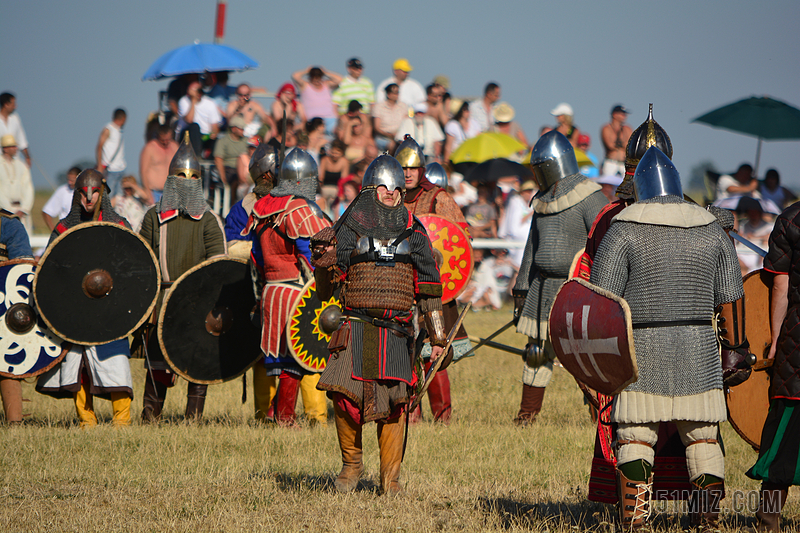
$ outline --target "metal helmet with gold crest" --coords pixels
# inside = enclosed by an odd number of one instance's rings
[[[201,170],[198,159],[192,147],[189,137],[189,132],[187,131],[184,136],[184,139],[171,161],[168,172],[169,176],[181,177],[191,179],[201,179]]]
[[[418,144],[410,135],[406,134],[404,139],[395,151],[394,158],[400,163],[403,168],[412,168],[425,167],[425,156],[422,150]]]
[[[540,137],[532,150],[530,163],[537,183],[541,191],[545,191],[561,179],[579,173],[579,169],[573,147],[567,138],[557,130],[551,130]]]
[[[617,196],[621,198],[633,198],[634,194],[633,177],[637,166],[649,148],[655,146],[671,160],[673,155],[673,148],[669,137],[666,132],[653,118],[653,104],[650,102],[648,117],[631,135],[626,148],[626,155],[625,166],[626,170],[624,179],[617,189]]]

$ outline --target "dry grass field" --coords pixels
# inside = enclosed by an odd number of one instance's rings
[[[259,425],[253,421],[252,393],[242,405],[242,380],[210,387],[203,423],[184,422],[185,382],[170,391],[165,409],[166,420],[158,426],[141,426],[139,420],[144,374],[142,360],[132,360],[136,396],[132,408],[134,426],[122,430],[110,427],[110,402],[96,400],[96,408],[103,421],[98,429],[79,430],[71,400],[54,400],[36,393],[31,383],[24,386],[26,422],[21,427],[0,427],[0,532],[310,531],[368,531],[393,532],[462,531],[613,531],[613,507],[585,500],[593,442],[593,427],[573,379],[557,367],[538,422],[531,428],[517,428],[510,423],[519,405],[521,370],[520,357],[484,348],[477,355],[450,367],[455,420],[447,427],[426,421],[411,428],[401,479],[407,491],[395,498],[377,496],[379,458],[374,423],[364,428],[366,475],[356,492],[342,496],[333,491],[333,481],[341,465],[334,425],[288,429]],[[725,425],[723,429],[727,454],[728,490],[756,490],[758,485],[743,475],[757,455]],[[496,313],[469,313],[466,324],[471,334],[485,336],[510,319],[510,308]],[[688,525],[684,515],[670,505],[659,505],[654,522],[657,531],[679,531]],[[752,521],[752,513],[725,511],[722,531],[734,531]],[[793,531],[798,528],[798,491],[793,487],[785,514]],[[506,331],[498,341],[521,346],[524,338]]]

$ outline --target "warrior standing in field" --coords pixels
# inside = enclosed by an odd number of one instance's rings
[[[277,185],[254,205],[246,233],[254,232],[253,260],[258,271],[260,282],[256,290],[256,298],[262,311],[263,327],[261,348],[265,355],[263,363],[256,363],[266,368],[270,396],[275,396],[275,422],[289,426],[295,423],[295,409],[299,388],[302,394],[304,407],[309,422],[325,425],[327,421],[327,407],[324,395],[316,387],[320,375],[303,370],[287,350],[286,330],[292,303],[301,289],[311,278],[310,237],[332,224],[314,202],[318,183],[317,164],[305,150],[294,148],[281,164]],[[280,385],[275,394],[274,376],[280,376]]]
[[[158,259],[162,278],[162,303],[166,288],[186,271],[210,258],[225,255],[226,245],[221,221],[209,208],[204,198],[199,163],[187,135],[171,162],[162,197],[157,204],[146,213],[139,234],[152,249]],[[145,379],[142,418],[146,423],[160,420],[167,389],[173,386],[176,378],[163,356],[155,329],[151,329],[147,343],[147,360],[148,372]],[[185,418],[198,418],[202,416],[208,385],[188,382]],[[153,316],[158,316],[160,309],[158,304]]]
[[[406,192],[404,198],[404,204],[413,216],[435,214],[454,222],[468,234],[468,225],[460,209],[446,190],[431,183],[426,176],[425,157],[421,149],[414,139],[407,135],[395,152],[395,157],[400,163],[404,170]],[[427,390],[434,420],[445,423],[449,422],[451,411],[450,381],[446,369],[450,361],[444,361]],[[470,350],[471,344],[462,325],[452,344],[452,355],[447,354],[448,359],[456,360],[464,353]],[[454,300],[443,305],[445,329],[449,331],[455,323],[458,317],[457,304]],[[421,352],[424,364],[426,374],[432,365],[430,360],[431,344],[427,340]],[[421,419],[421,404],[415,411],[409,414],[411,423]]]
[[[403,412],[417,380],[413,368],[413,307],[415,302],[423,315],[432,345],[431,360],[442,355],[445,338],[441,300],[442,289],[429,238],[422,226],[403,205],[405,182],[401,164],[385,153],[373,161],[365,173],[362,190],[336,228],[314,236],[315,274],[320,298],[327,298],[335,285],[342,284],[341,297],[345,319],[339,329],[333,333],[329,347],[332,353],[317,387],[328,392],[334,403],[335,417],[343,464],[342,470],[335,482],[336,489],[343,492],[354,490],[364,470],[362,459],[362,427],[365,422],[377,421],[380,452],[380,484],[382,493],[394,494],[400,492],[399,476],[403,450]]]
[[[17,216],[6,210],[0,208],[0,263],[9,260],[25,258],[33,260],[33,254],[27,233],[24,226]],[[2,396],[3,406],[7,424],[20,424],[23,418],[22,409],[22,395],[21,380],[8,377],[0,376],[0,396]]]
[[[743,288],[737,257],[730,240],[713,215],[696,205],[684,200],[679,176],[672,162],[656,147],[650,147],[639,164],[633,179],[637,201],[614,218],[597,251],[591,273],[591,282],[625,299],[630,307],[639,379],[614,398],[610,421],[617,423],[617,484],[622,526],[627,528],[643,526],[649,514],[655,449],[660,423],[673,421],[686,448],[687,466],[693,490],[689,504],[692,526],[713,527],[717,521],[720,500],[724,491],[724,460],[719,441],[719,422],[727,420],[721,363],[712,318],[718,306],[726,319],[721,341],[725,348],[738,348],[744,341],[743,311]]]
[[[533,421],[541,409],[546,386],[552,377],[554,355],[548,334],[548,318],[554,298],[561,284],[571,275],[570,268],[574,258],[586,241],[589,229],[600,211],[608,203],[599,185],[580,174],[572,145],[563,135],[555,130],[542,135],[532,150],[531,163],[540,191],[532,201],[534,215],[522,262],[513,292],[515,303],[515,314],[518,318],[517,331],[529,337],[523,374],[523,391],[521,405],[515,423],[525,425]]]
[[[777,219],[769,240],[769,251],[764,261],[764,270],[774,274],[772,292],[770,316],[772,343],[767,357],[774,360],[769,390],[770,404],[769,412],[763,429],[758,461],[747,473],[748,477],[762,481],[760,504],[757,513],[757,531],[780,531],[780,515],[787,498],[789,485],[800,485],[798,438],[800,431],[800,340],[797,327],[800,322],[800,233],[800,203],[796,203],[784,211]]]
[[[261,143],[254,152],[249,163],[249,172],[255,186],[253,190],[231,208],[225,220],[225,233],[228,244],[228,252],[231,257],[249,259],[252,252],[255,264],[261,264],[263,260],[259,246],[253,246],[253,234],[249,232],[247,236],[240,235],[246,226],[255,204],[259,200],[270,193],[275,184],[275,178],[278,153],[274,146],[266,143]],[[265,420],[273,417],[271,406],[277,388],[275,376],[268,376],[262,358],[253,367],[254,410],[256,420]]]
[[[130,405],[133,397],[132,380],[129,361],[130,349],[127,338],[97,346],[85,346],[73,345],[61,363],[40,377],[35,388],[38,392],[58,398],[73,397],[81,427],[97,426],[97,419],[93,409],[93,396],[110,397],[112,404],[114,426],[126,426],[130,424]],[[68,215],[57,224],[50,237],[50,244],[61,234],[74,227],[94,220],[119,224],[130,229],[128,222],[114,211],[108,196],[108,188],[102,175],[94,169],[86,169],[76,178],[72,208]]]

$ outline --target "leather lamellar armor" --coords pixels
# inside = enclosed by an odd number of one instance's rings
[[[355,249],[351,253],[350,264],[342,293],[342,300],[345,306],[352,309],[386,309],[398,311],[409,312],[414,304],[414,270],[411,258],[411,245],[405,232],[395,239],[380,240],[365,236],[358,239]]]

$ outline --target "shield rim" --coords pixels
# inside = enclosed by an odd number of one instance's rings
[[[444,286],[443,289],[442,303],[445,304],[454,300],[464,292],[469,284],[474,270],[474,263],[472,241],[465,231],[454,221],[446,217],[433,213],[415,216],[420,222],[428,234],[428,228],[422,219],[434,218],[446,221],[454,228],[458,230],[468,246],[467,255],[469,259],[469,269],[465,277],[466,281],[460,289],[453,294],[453,296],[447,299],[444,298]],[[434,241],[431,240],[431,246],[434,247]],[[430,240],[430,235],[427,236]]]
[[[285,332],[288,350],[296,362],[304,369],[310,372],[318,374],[324,372],[325,368],[319,369],[315,369],[301,360],[295,351],[294,346],[291,339],[292,335],[291,330],[291,323],[292,319],[295,315],[298,306],[303,298],[304,295],[310,292],[311,286],[315,286],[316,282],[312,277],[303,287],[291,305]],[[337,299],[337,301],[341,309],[341,299]],[[325,367],[327,367],[327,361],[326,359]],[[314,291],[316,294],[316,287]]]
[[[752,447],[756,451],[760,451],[761,437],[763,434],[763,424],[760,424],[762,431],[758,436],[758,442],[753,438],[754,436],[745,431],[743,424],[738,424],[735,412],[732,418],[729,403],[730,394],[737,391],[737,387],[726,388],[725,393],[726,407],[726,411],[729,423],[739,437]],[[764,374],[751,375],[748,381],[758,375],[761,380],[765,375],[767,378],[767,396],[769,404],[769,389],[771,382],[770,375],[767,371],[770,366],[765,366],[757,369],[753,366],[752,373],[759,372]],[[757,276],[763,281],[763,276],[770,274],[762,268],[748,273],[743,277],[743,286],[750,279]],[[757,358],[757,362],[766,361],[765,353],[760,350],[752,351]],[[770,330],[770,339],[771,337],[771,317],[768,317],[766,323]],[[770,286],[764,283],[769,292],[769,298],[770,306],[772,298]],[[745,319],[745,330],[747,331],[748,322]],[[764,421],[766,421],[768,410],[764,415]],[[748,297],[745,291],[745,300]]]
[[[62,341],[66,342],[66,347],[62,346],[61,354],[53,360],[54,361],[44,368],[36,371],[27,373],[22,375],[18,375],[0,371],[0,377],[12,379],[23,379],[36,377],[50,370],[62,361],[73,345],[62,338]],[[35,267],[38,267],[38,263],[35,259],[18,258],[0,262],[0,267],[18,264],[30,264]],[[36,307],[37,318],[42,316]],[[33,284],[29,296],[33,296]]]
[[[243,375],[259,361],[264,355],[259,346],[259,355],[240,372],[226,379],[206,380],[201,380],[191,377],[183,371],[178,370],[170,358],[164,344],[162,336],[163,330],[164,317],[169,300],[178,284],[191,274],[210,264],[222,261],[229,261],[247,265],[248,261],[243,259],[235,258],[224,255],[220,255],[206,260],[191,268],[182,274],[169,288],[170,289],[164,298],[159,314],[157,325],[157,337],[162,354],[169,367],[179,376],[192,383],[209,385],[228,382],[238,378]]]
[[[566,366],[564,367],[576,381],[579,381],[591,389],[610,396],[616,396],[621,392],[629,385],[638,381],[638,365],[636,357],[632,323],[632,317],[629,306],[625,300],[615,294],[589,282],[579,277],[573,277],[565,281],[559,288],[553,301],[550,313],[555,306],[555,304],[565,286],[572,282],[576,282],[592,292],[616,302],[622,307],[626,328],[626,332],[629,349],[629,355],[632,365],[632,377],[611,392],[606,392],[602,390],[594,388],[571,372]],[[552,339],[551,326],[552,328],[552,322],[548,313],[548,338]],[[555,352],[555,343],[552,343],[553,349]],[[563,361],[561,363],[563,367]]]
[[[156,275],[156,287],[160,288],[162,279],[159,265],[156,257],[152,249],[140,235],[128,228],[120,224],[101,221],[90,221],[74,226],[60,235],[51,243],[47,247],[38,264],[43,265],[51,252],[59,242],[78,230],[96,226],[106,226],[122,230],[136,237],[145,247],[149,253],[155,267]],[[155,291],[155,295],[147,309],[136,325],[123,335],[100,342],[96,341],[92,342],[78,341],[64,335],[52,325],[45,315],[38,310],[37,287],[41,268],[37,268],[32,287],[34,298],[37,303],[37,311],[50,329],[58,336],[64,340],[80,346],[96,346],[106,344],[127,337],[142,326],[151,316],[158,300],[160,290]]]

